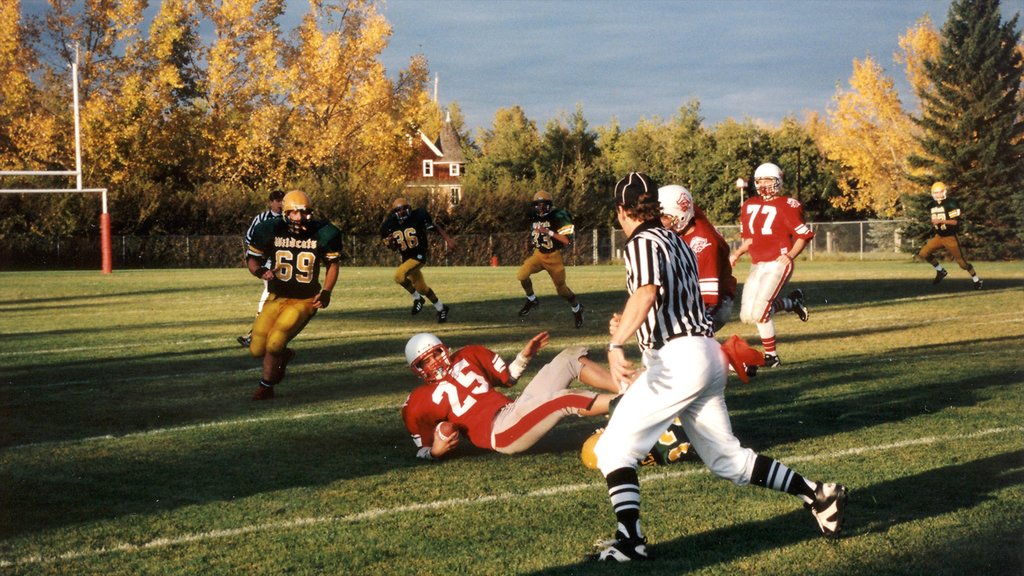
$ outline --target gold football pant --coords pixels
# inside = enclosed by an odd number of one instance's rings
[[[414,259],[408,259],[398,266],[394,273],[394,280],[397,284],[405,286],[407,281],[422,295],[429,294],[430,288],[426,283],[423,275],[420,269],[424,266],[424,262]]]
[[[314,298],[305,299],[281,298],[274,294],[270,294],[261,312],[253,324],[252,340],[250,346],[250,354],[255,358],[261,358],[268,352],[275,354],[281,354],[293,338],[299,334],[316,312],[313,306]]]
[[[951,257],[959,266],[962,269],[973,273],[971,264],[966,261],[962,253],[957,236],[944,236],[934,235],[922,248],[918,255],[919,258],[927,261],[934,266],[936,262],[936,258],[931,254],[942,248],[946,249]]]
[[[517,280],[522,283],[529,280],[530,276],[542,270],[546,270],[550,277],[559,295],[567,300],[571,300],[575,295],[566,283],[566,273],[561,253],[557,251],[545,254],[536,249],[531,256],[526,259],[517,272]]]

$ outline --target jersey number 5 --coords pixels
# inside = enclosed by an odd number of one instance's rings
[[[457,417],[464,415],[477,402],[473,395],[488,391],[490,387],[486,379],[472,371],[466,369],[469,364],[464,358],[451,367],[450,373],[462,388],[468,389],[468,395],[464,400],[460,399],[457,387],[448,380],[441,381],[436,387],[432,395],[432,400],[439,406],[446,397],[453,414]]]
[[[775,206],[763,205],[750,205],[747,207],[748,221],[748,226],[750,234],[755,234],[758,232],[755,226],[755,222],[758,218],[758,212],[766,216],[761,225],[760,234],[769,236],[772,235],[772,225],[777,213]]]

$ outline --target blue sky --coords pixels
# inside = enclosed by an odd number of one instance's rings
[[[422,52],[439,78],[439,102],[458,101],[470,127],[490,127],[497,109],[518,104],[541,129],[549,119],[573,112],[578,103],[591,126],[606,125],[615,117],[625,128],[634,125],[641,117],[669,119],[690,99],[698,99],[708,125],[727,119],[759,119],[775,125],[789,113],[801,118],[805,110],[825,111],[839,84],[847,85],[853,58],[874,57],[895,80],[905,104],[913,101],[901,69],[892,61],[901,34],[927,12],[940,28],[948,12],[950,0],[738,0],[712,1],[510,0],[473,1],[465,0],[388,0],[380,8],[395,29],[383,59],[390,71],[406,66],[409,55]]]
[[[542,130],[547,121],[573,112],[579,103],[591,127],[609,124],[614,117],[627,129],[642,117],[668,119],[691,99],[699,100],[707,126],[729,119],[752,119],[776,124],[789,113],[802,119],[806,110],[825,112],[838,85],[847,86],[853,59],[872,55],[893,79],[906,107],[915,104],[901,68],[892,61],[901,35],[926,13],[941,28],[952,0],[477,0],[382,0],[379,8],[393,26],[393,36],[381,59],[393,75],[406,66],[411,55],[421,53],[427,57],[431,72],[439,77],[440,104],[458,101],[470,129],[490,127],[497,110],[519,104]],[[289,0],[281,25],[285,31],[292,29],[309,6],[308,0]],[[1021,10],[1024,0],[1002,0],[1004,19]],[[24,12],[37,12],[45,8],[45,0],[21,0]],[[150,0],[150,11],[161,1]]]

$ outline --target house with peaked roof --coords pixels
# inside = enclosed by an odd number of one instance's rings
[[[457,134],[451,123],[449,114],[437,139],[433,141],[422,131],[418,131],[418,141],[413,141],[416,148],[416,158],[407,172],[405,188],[410,191],[425,191],[432,197],[444,201],[450,208],[460,204],[462,197],[461,179],[465,168],[465,157]]]

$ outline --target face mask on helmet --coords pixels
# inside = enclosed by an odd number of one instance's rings
[[[945,200],[947,195],[947,188],[945,184],[941,182],[937,182],[933,184],[931,190],[931,194],[933,198],[936,202],[941,202]]]
[[[549,192],[541,191],[536,193],[533,199],[532,204],[535,213],[541,217],[545,216],[551,212],[553,205],[553,200]]]
[[[669,185],[661,187],[658,191],[662,212],[663,225],[676,232],[682,232],[691,222],[694,216],[694,206],[692,195],[685,187],[678,185]]]
[[[405,199],[400,198],[395,201],[392,206],[392,212],[396,217],[400,223],[404,223],[405,220],[407,220],[411,213],[411,207]]]
[[[782,190],[782,181],[783,175],[781,170],[777,165],[770,163],[760,165],[755,171],[754,176],[755,186],[759,195],[764,199],[769,200],[781,194]]]
[[[451,365],[448,348],[433,334],[423,333],[413,336],[406,345],[406,357],[411,369],[419,378],[428,383],[433,383],[444,377]]]
[[[307,195],[300,191],[294,190],[287,193],[284,198],[282,205],[283,214],[290,231],[295,234],[305,233],[308,229],[308,225],[312,218],[311,204]]]

